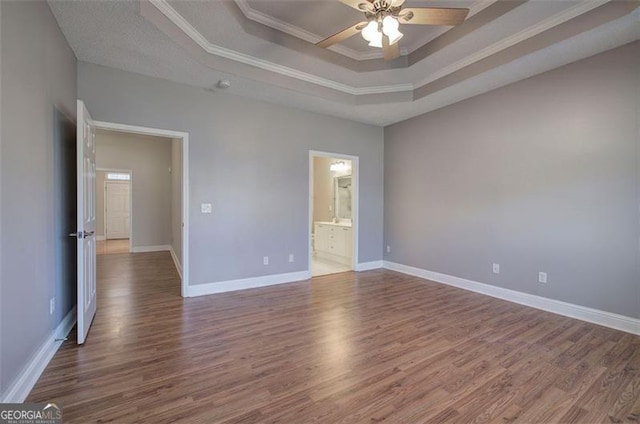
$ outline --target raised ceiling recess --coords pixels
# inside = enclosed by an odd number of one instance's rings
[[[79,60],[163,78],[215,90],[217,81],[224,79],[233,83],[227,92],[281,103],[369,123],[384,125],[416,115],[636,40],[640,36],[638,2],[595,0],[584,1],[510,0],[476,0],[404,1],[401,9],[432,8],[457,8],[470,10],[459,25],[414,25],[400,23],[401,38],[398,58],[384,62],[382,49],[371,46],[359,35],[342,39],[327,49],[315,44],[367,18],[363,11],[337,0],[245,0],[223,1],[152,0],[108,2],[48,2]]]

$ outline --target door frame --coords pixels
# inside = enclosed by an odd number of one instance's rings
[[[104,215],[103,213],[104,219],[104,229],[105,241],[108,240],[108,224],[107,226],[108,218],[108,198],[107,194],[108,190],[107,187],[110,185],[119,185],[124,186],[125,184],[128,188],[128,196],[127,203],[128,201],[129,219],[128,217],[129,225],[129,233],[128,238],[130,242],[129,245],[130,246],[129,250],[131,251],[131,241],[133,237],[132,218],[133,209],[132,200],[132,183],[131,174],[130,174],[130,179],[125,181],[111,180],[105,179],[104,184]]]
[[[133,236],[134,232],[133,223],[133,178],[134,178],[132,170],[125,169],[107,168],[96,168],[96,172],[105,172],[126,173],[130,175],[130,180],[128,181],[130,190],[129,191],[129,205],[130,209],[129,226],[130,230],[129,245],[129,252],[131,253],[133,250]],[[110,181],[105,178],[102,196],[103,196],[103,220],[104,218],[103,227],[104,241],[107,241],[106,226],[106,183]],[[113,182],[118,182],[114,180]]]
[[[181,297],[187,297],[189,282],[189,185],[189,133],[185,132],[154,128],[100,121],[95,120],[94,123],[96,129],[141,135],[156,136],[181,140],[182,146],[182,254]],[[130,249],[133,238],[133,226],[131,226]],[[133,190],[131,185],[130,196],[132,196]],[[133,211],[133,204],[131,201],[130,206]],[[130,180],[133,181],[133,174]]]
[[[350,160],[352,165],[352,235],[353,239],[352,248],[352,256],[351,267],[353,271],[357,271],[358,267],[359,243],[359,223],[360,219],[359,210],[359,156],[321,151],[309,150],[309,182],[308,215],[308,270],[311,276],[312,270],[312,257],[313,253],[312,246],[313,210],[314,180],[314,157],[320,157]]]

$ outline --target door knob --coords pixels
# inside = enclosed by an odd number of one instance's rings
[[[87,232],[88,231],[85,231],[81,232],[74,232],[69,234],[70,237],[74,237],[82,239],[92,236],[95,234],[95,231],[91,231]]]

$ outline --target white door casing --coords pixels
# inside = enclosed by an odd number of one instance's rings
[[[105,222],[106,230],[105,235],[106,239],[128,239],[130,236],[130,183],[122,181],[105,181]]]
[[[96,312],[96,250],[95,177],[96,173],[95,152],[95,128],[92,120],[83,102],[78,99],[77,104],[77,217],[78,227],[76,235],[77,241],[77,343],[82,345],[86,340],[89,329]]]

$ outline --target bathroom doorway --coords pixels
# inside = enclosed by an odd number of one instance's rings
[[[311,151],[310,156],[310,226],[309,230],[310,238],[310,249],[309,268],[312,276],[324,275],[355,270],[357,262],[357,230],[358,226],[357,213],[357,157],[328,153]]]

